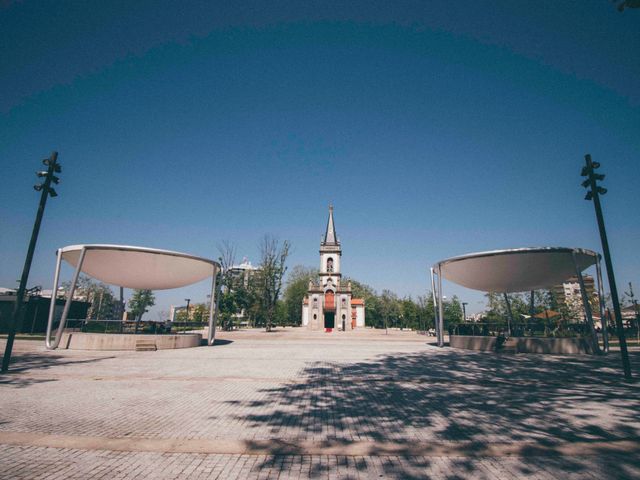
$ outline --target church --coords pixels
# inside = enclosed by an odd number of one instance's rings
[[[336,234],[333,216],[333,206],[330,206],[326,231],[320,245],[320,266],[319,281],[310,281],[307,295],[303,298],[302,315],[302,325],[312,330],[324,330],[329,332],[335,329],[345,331],[365,327],[365,308],[364,299],[352,298],[352,291],[350,281],[345,286],[342,282],[341,265],[342,250],[340,242]]]

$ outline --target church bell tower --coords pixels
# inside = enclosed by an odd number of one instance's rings
[[[342,254],[340,242],[336,234],[333,216],[333,206],[329,206],[329,215],[325,234],[320,246],[320,277],[322,287],[332,286],[335,288],[339,287],[341,278],[340,266],[341,254]]]

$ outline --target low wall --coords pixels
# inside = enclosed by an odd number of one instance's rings
[[[518,337],[516,344],[516,352],[529,353],[573,354],[589,354],[594,353],[590,340],[586,338],[544,338]]]
[[[496,347],[496,337],[490,336],[472,336],[450,335],[450,347],[457,348],[474,350],[485,351],[495,351]]]
[[[534,337],[510,337],[504,347],[507,351],[515,349],[515,353],[534,353],[557,354],[589,354],[593,353],[592,346],[588,338],[552,338],[548,337],[544,338]],[[472,336],[450,335],[450,347],[483,351],[496,351],[496,337],[486,336]]]
[[[136,350],[136,345],[139,340],[146,344],[150,344],[154,343],[158,350],[196,347],[200,346],[202,338],[201,334],[162,335],[130,334],[86,333],[64,332],[61,340],[59,348],[63,349],[82,350]]]

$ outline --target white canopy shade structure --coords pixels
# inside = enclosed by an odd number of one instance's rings
[[[209,259],[172,251],[132,246],[94,244],[90,245],[72,245],[57,250],[57,259],[54,279],[53,292],[57,292],[61,261],[64,260],[74,267],[75,271],[55,339],[51,342],[51,334],[56,298],[52,298],[49,314],[46,338],[47,349],[54,349],[58,347],[67,318],[79,275],[83,273],[103,282],[127,288],[137,289],[160,290],[184,287],[212,276],[211,301],[209,316],[209,333],[208,344],[213,345],[215,334],[216,277],[220,271],[220,264]]]
[[[593,329],[592,315],[583,280],[582,271],[596,264],[600,300],[601,318],[604,318],[603,312],[602,287],[600,264],[600,256],[595,252],[586,249],[558,247],[531,247],[473,253],[443,260],[435,264],[431,269],[431,278],[434,303],[436,309],[438,345],[443,346],[443,307],[442,278],[474,290],[504,294],[508,302],[507,293],[529,291],[550,287],[563,282],[573,276],[577,276],[580,286],[588,324]],[[436,287],[434,275],[438,277],[438,289]]]
[[[562,282],[577,273],[574,259],[581,271],[595,264],[597,260],[596,253],[588,250],[564,248],[544,247],[540,248],[524,248],[473,253],[440,261],[437,265],[444,278],[467,288],[481,291],[505,293],[528,291],[548,287]]]

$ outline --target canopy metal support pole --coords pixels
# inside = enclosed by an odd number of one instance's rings
[[[442,280],[441,267],[442,266],[438,265],[438,307],[439,313],[438,317],[439,331],[438,346],[443,348],[444,344],[444,310],[443,299]]]
[[[52,349],[50,339],[52,327],[52,322],[55,311],[56,304],[60,270],[62,258],[62,253],[60,248],[56,252],[56,264],[50,304],[48,318],[48,322],[47,326],[45,343],[47,349]]]
[[[45,340],[46,348],[52,350],[58,348],[70,309],[77,282],[80,274],[86,253],[86,248],[82,248],[80,254],[79,260],[74,273],[60,322],[57,330],[56,337],[52,344],[50,337],[53,320],[53,315],[55,307],[55,300],[54,296],[57,292],[57,285],[59,277],[59,272],[61,256],[61,250],[58,250],[58,258],[56,266],[56,271],[54,281],[54,289],[52,293],[52,305],[50,306],[50,310],[48,322],[46,339]]]
[[[208,344],[210,346],[214,344],[215,340],[215,334],[217,319],[217,301],[218,297],[216,289],[218,272],[218,270],[214,265],[214,272],[212,281],[211,296],[209,315]]]
[[[508,295],[505,291],[504,293],[503,293],[506,304],[508,315],[508,336],[510,337],[512,334],[512,327],[513,321],[514,321],[512,312],[511,305]]]
[[[592,313],[590,304],[586,290],[582,273],[579,267],[575,256],[575,252],[572,252],[572,256],[580,288],[587,324],[591,334],[594,353],[600,353],[599,345],[593,321]]]
[[[530,293],[530,305],[529,314],[532,318],[534,316],[535,312],[535,290],[531,290]]]
[[[609,352],[609,341],[608,336],[607,321],[605,315],[605,304],[603,286],[601,266],[600,261],[601,257],[598,253],[596,263],[597,281],[598,289],[599,305],[599,309],[601,321],[603,337],[603,348],[605,352]]]
[[[221,270],[219,281],[217,281],[216,294],[215,302],[214,319],[214,337],[217,330],[218,318],[219,318],[220,310],[219,306],[220,302],[222,286],[222,277],[224,270]]]
[[[531,290],[530,293],[530,306],[529,313],[531,321],[533,321],[535,313],[535,290]],[[528,327],[528,321],[529,321],[525,316],[524,324],[525,322],[525,332]]]
[[[122,333],[123,331],[123,326],[125,309],[124,294],[124,289],[121,285],[119,288],[119,301],[118,306],[119,328],[119,332]]]
[[[439,339],[439,327],[438,316],[437,303],[435,283],[434,270],[431,266],[430,270],[431,282],[432,297],[433,301],[434,317],[434,326],[436,330],[436,338]]]

